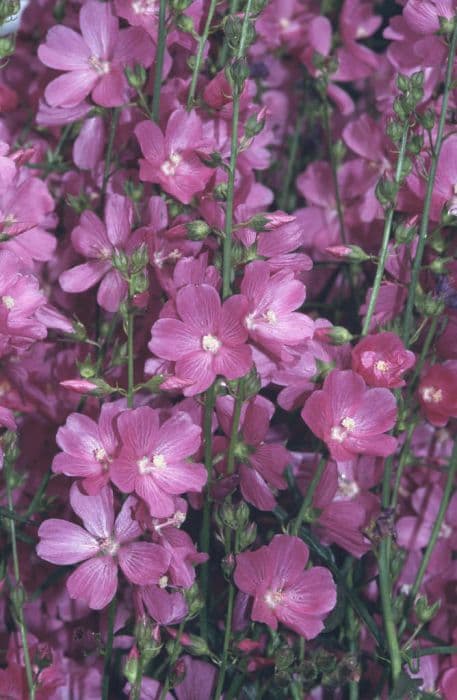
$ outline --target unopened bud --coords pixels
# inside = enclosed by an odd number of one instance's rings
[[[140,64],[136,64],[134,68],[125,67],[124,72],[128,83],[132,88],[137,89],[141,89],[145,85],[147,78],[147,73],[144,67]]]
[[[125,663],[123,671],[124,675],[130,684],[134,684],[137,676],[138,669],[140,662],[139,653],[136,647],[137,646],[133,646],[128,655]]]
[[[247,527],[239,532],[239,547],[241,551],[246,549],[252,545],[256,539],[257,535],[257,526],[254,522],[247,524]]]
[[[211,228],[205,221],[201,220],[196,220],[194,221],[188,222],[185,226],[187,230],[187,236],[189,240],[196,241],[200,241],[206,239],[211,232]]]
[[[177,28],[186,33],[194,35],[195,31],[194,23],[192,17],[182,14],[176,19],[176,24]]]
[[[370,260],[370,256],[363,251],[363,249],[356,245],[336,245],[334,246],[328,246],[325,250],[332,256],[345,261],[350,262],[363,262],[367,260]]]
[[[430,605],[426,596],[424,595],[420,595],[415,599],[414,609],[419,622],[426,624],[434,618],[438,612],[441,606],[441,600],[438,600],[434,603]]]
[[[353,335],[345,328],[341,326],[331,326],[318,328],[314,332],[314,339],[333,345],[342,345],[351,342]]]

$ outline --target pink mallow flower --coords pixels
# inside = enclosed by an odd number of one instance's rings
[[[193,196],[202,191],[213,174],[214,170],[204,165],[198,154],[207,154],[213,149],[203,138],[203,124],[195,111],[188,113],[182,109],[178,109],[171,114],[166,127],[165,136],[157,125],[150,120],[142,122],[134,129],[145,159],[140,159],[140,179],[146,181],[160,184],[163,190],[184,204],[189,204]]]
[[[394,332],[383,332],[375,335],[370,335],[362,339],[352,350],[352,369],[363,377],[368,386],[391,388],[403,387],[405,383],[402,375],[415,365],[415,354],[406,349],[402,341]]]
[[[334,370],[326,376],[322,390],[315,391],[307,400],[301,414],[303,419],[314,434],[326,443],[333,458],[342,461],[352,459],[355,455],[362,454],[386,457],[394,452],[397,443],[396,438],[383,434],[394,426],[397,414],[396,399],[389,390],[382,388],[368,389],[362,378],[351,370]]]
[[[121,195],[112,194],[108,199],[105,210],[105,220],[104,224],[92,210],[83,212],[79,225],[70,233],[74,250],[90,260],[61,273],[59,280],[62,289],[69,293],[77,293],[85,291],[101,281],[97,296],[98,304],[107,311],[114,312],[119,309],[120,304],[127,294],[128,284],[121,274],[114,266],[115,257],[120,252],[132,252],[137,242],[139,247],[138,236],[131,236],[132,214],[132,202]]]
[[[134,542],[143,534],[139,523],[132,518],[132,510],[137,502],[133,496],[126,500],[115,521],[114,516],[113,494],[110,487],[105,487],[95,496],[84,496],[77,485],[73,484],[70,493],[70,502],[74,511],[83,521],[84,527],[59,519],[48,519],[41,524],[38,533],[40,540],[36,552],[43,559],[54,564],[65,565],[83,562],[67,579],[67,589],[70,597],[85,601],[93,610],[103,609],[114,598],[118,584],[118,565],[130,582],[139,585],[147,585],[158,582],[168,568],[170,556],[161,546],[145,542]]]
[[[276,630],[279,621],[308,640],[316,637],[324,627],[323,619],[336,605],[336,586],[329,571],[322,567],[314,567],[305,571],[309,556],[309,549],[299,537],[284,535],[276,535],[268,546],[264,546],[257,550],[238,554],[234,576],[235,584],[243,592],[254,598],[251,614],[252,620],[265,623]]]
[[[453,360],[449,360],[443,364],[436,364],[426,370],[421,377],[418,392],[420,405],[428,421],[433,425],[437,427],[442,427],[446,425],[450,417],[457,417],[457,361]]]
[[[39,45],[38,56],[43,63],[53,69],[68,71],[51,81],[45,91],[46,100],[52,106],[75,107],[91,93],[95,103],[103,107],[118,107],[127,101],[129,89],[124,73],[124,69],[138,63],[146,67],[151,65],[154,54],[154,46],[144,29],[133,27],[119,30],[118,20],[112,13],[111,4],[90,0],[81,7],[79,19],[82,36],[68,27],[61,25],[54,26],[47,32],[46,43]]]
[[[244,319],[244,324],[249,334],[250,339],[262,350],[278,359],[287,360],[292,360],[292,356],[287,349],[301,343],[313,335],[314,325],[313,321],[304,314],[295,312],[302,304],[306,295],[306,288],[302,283],[294,278],[294,274],[289,271],[281,271],[270,276],[269,264],[262,261],[255,261],[246,267],[241,286],[241,292],[248,299],[249,307]]]
[[[95,494],[109,482],[109,468],[119,444],[119,440],[114,427],[114,420],[125,407],[125,402],[103,403],[98,423],[87,416],[80,413],[74,413],[69,416],[65,425],[58,429],[56,439],[58,446],[63,450],[54,457],[52,468],[53,472],[64,474],[71,477],[83,477],[82,484],[86,493]]]
[[[197,452],[200,446],[201,430],[186,413],[180,412],[159,425],[159,412],[147,406],[143,406],[133,410],[124,411],[119,417],[117,423],[122,445],[119,455],[113,461],[110,472],[111,480],[124,493],[136,492],[148,505],[151,517],[170,517],[175,511],[175,496],[188,492],[200,492],[206,483],[207,473],[202,464],[189,462],[189,458]]]
[[[222,375],[231,380],[238,379],[249,371],[252,365],[251,350],[247,344],[247,330],[243,327],[242,322],[248,311],[247,299],[240,295],[233,295],[222,304],[216,290],[208,284],[189,285],[179,290],[176,297],[176,307],[178,318],[161,318],[152,326],[152,338],[148,347],[154,354],[163,359],[175,361],[175,375],[189,384],[183,391],[184,395],[191,396],[203,392],[213,383],[217,375]]]

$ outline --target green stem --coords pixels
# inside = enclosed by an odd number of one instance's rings
[[[427,647],[419,649],[411,650],[412,656],[416,657],[420,657],[430,655],[450,655],[457,654],[457,646],[436,646],[434,647]]]
[[[13,563],[13,570],[15,583],[13,600],[15,617],[20,631],[26,676],[29,693],[29,700],[35,700],[36,690],[27,637],[27,631],[24,614],[23,605],[25,594],[21,579],[17,547],[16,528],[15,519],[9,518],[9,526]],[[11,463],[9,457],[5,456],[4,464],[8,511],[14,512],[14,505],[12,495],[12,484]]]
[[[237,395],[235,399],[233,413],[231,431],[227,456],[227,474],[231,475],[234,471],[235,455],[235,449],[237,441],[241,411],[243,403],[243,390],[242,381],[240,380],[237,387]]]
[[[160,98],[165,50],[167,33],[166,30],[166,10],[167,0],[160,0],[159,14],[158,41],[156,55],[156,59],[154,80],[153,95],[151,111],[152,113],[152,119],[156,122],[158,122],[160,105]]]
[[[457,22],[455,22],[449,49],[442,102],[436,140],[431,155],[431,163],[428,178],[422,218],[419,233],[419,239],[412,270],[410,287],[405,314],[403,332],[403,340],[408,346],[410,337],[415,299],[424,252],[427,239],[430,210],[435,180],[443,139],[449,97],[452,85],[452,74],[457,45]]]
[[[394,686],[401,673],[402,666],[401,655],[393,613],[392,600],[392,589],[390,571],[390,563],[391,541],[390,537],[384,537],[380,543],[379,564],[379,584],[382,610],[387,646],[391,663],[391,675]]]
[[[388,244],[390,239],[392,227],[395,206],[393,202],[386,213],[381,248],[374,281],[368,306],[362,329],[362,336],[365,336],[369,331],[371,321],[376,305],[384,273],[388,250]],[[394,182],[399,185],[401,179],[406,149],[409,126],[408,120],[404,122],[396,168]]]
[[[224,300],[231,294],[232,258],[232,240],[233,218],[234,191],[236,168],[239,146],[238,135],[240,104],[240,92],[238,89],[233,91],[233,107],[231,137],[231,149],[227,190],[226,212],[224,232],[223,251],[223,271],[222,294]],[[247,36],[247,30],[252,0],[248,0],[244,15],[240,40],[235,58],[239,59],[244,55]]]
[[[228,44],[227,39],[225,36],[219,59],[219,66],[221,69],[225,66],[227,62],[228,50]],[[232,16],[238,12],[239,0],[231,0],[230,3],[228,15]]]
[[[212,473],[212,463],[213,459],[212,450],[212,418],[216,395],[216,382],[206,392],[205,402],[204,423],[204,460],[207,471],[207,481],[203,511],[202,526],[200,536],[200,551],[210,554],[211,495]],[[208,562],[204,562],[201,567],[201,580],[203,604],[200,614],[200,627],[201,635],[206,641],[208,632],[208,613],[207,609],[208,587]]]
[[[403,445],[399,459],[397,471],[395,476],[395,480],[390,505],[394,512],[395,512],[397,504],[401,480],[404,470],[406,466],[409,454],[409,449],[413,433],[416,427],[416,423],[411,421],[408,425],[405,441]]]
[[[295,164],[297,157],[299,144],[305,116],[305,109],[303,109],[298,116],[292,139],[290,143],[289,155],[286,174],[278,200],[278,205],[279,209],[284,211],[288,209],[288,200],[292,181],[295,169]]]
[[[218,0],[211,0],[203,32],[199,39],[198,48],[194,67],[191,82],[187,103],[187,110],[190,111],[193,107],[196,88],[198,77],[200,70],[204,49],[209,33],[210,28]]]
[[[177,659],[181,648],[180,640],[184,630],[185,624],[185,620],[180,623],[180,624],[173,646],[169,661],[169,667],[172,672],[173,666]],[[170,680],[169,678],[170,674],[168,674],[165,681],[160,694],[159,700],[165,700],[166,697],[170,688]]]
[[[307,490],[303,500],[297,517],[292,527],[291,532],[293,535],[297,536],[307,510],[310,508],[315,492],[323,473],[327,461],[325,457],[321,457],[314,475]]]
[[[116,597],[113,597],[108,609],[107,634],[107,638],[105,650],[104,661],[102,685],[102,700],[109,700],[109,689],[111,670],[111,663],[114,635],[114,625],[116,609]]]
[[[134,384],[134,351],[133,347],[134,331],[134,313],[131,307],[130,298],[129,301],[129,308],[127,314],[127,370],[128,378],[127,401],[129,409],[133,406]]]
[[[347,238],[345,228],[344,215],[338,179],[338,165],[335,156],[335,152],[332,146],[332,140],[330,118],[330,107],[327,95],[325,95],[324,102],[324,127],[327,137],[331,168],[332,178],[335,198],[338,218],[342,243],[346,244]]]
[[[420,587],[428,566],[442,526],[453,491],[455,478],[457,471],[457,440],[455,440],[453,450],[449,464],[449,468],[448,475],[443,495],[435,522],[431,534],[430,538],[412,587],[410,593],[410,601],[414,602]]]
[[[214,699],[215,700],[219,700],[223,690],[228,663],[228,658],[232,633],[233,612],[235,596],[235,588],[231,580],[229,584],[226,618],[225,621],[225,626],[222,658]],[[234,545],[235,555],[238,551],[238,533],[235,531],[235,547]],[[226,549],[226,554],[229,554],[231,538],[229,533],[229,545]]]
[[[108,182],[111,174],[111,164],[112,160],[115,136],[117,128],[120,112],[120,108],[114,108],[111,112],[111,119],[108,140],[105,156],[104,171],[101,193],[100,194],[100,201],[102,206],[104,206]]]

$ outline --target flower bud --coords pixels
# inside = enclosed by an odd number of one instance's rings
[[[221,566],[224,576],[228,580],[230,579],[234,570],[236,564],[234,555],[231,552],[222,559]]]
[[[195,31],[194,23],[192,17],[182,14],[176,19],[176,24],[177,28],[186,33],[194,35]]]
[[[192,4],[193,0],[169,0],[169,2],[171,9],[174,13],[181,13],[183,12]]]
[[[128,655],[123,669],[123,673],[129,683],[134,684],[136,679],[138,669],[140,662],[139,653],[136,647],[137,646],[133,646]]]
[[[314,333],[314,339],[333,345],[342,345],[351,342],[353,336],[346,328],[339,326],[331,326],[327,327],[317,328]]]
[[[246,80],[249,76],[249,70],[246,58],[240,58],[233,61],[231,65],[227,66],[225,71],[227,79],[232,86],[234,96],[241,95]]]
[[[445,303],[441,299],[437,298],[430,294],[421,294],[416,296],[416,306],[418,310],[422,314],[427,317],[437,317],[443,314],[445,307]]]
[[[247,527],[239,532],[239,547],[241,551],[246,549],[254,543],[257,536],[257,526],[254,522],[247,524]]]
[[[397,87],[400,91],[405,93],[409,88],[410,84],[410,80],[409,80],[408,76],[402,74],[398,74],[396,80]]]
[[[395,202],[398,190],[398,185],[394,181],[387,178],[388,177],[382,177],[378,182],[376,186],[375,193],[378,200],[383,207],[391,207]]]
[[[418,595],[415,601],[414,608],[417,617],[419,622],[425,624],[429,622],[435,617],[439,610],[441,606],[441,600],[438,600],[434,603],[430,605],[426,595]]]
[[[265,125],[265,116],[266,110],[264,107],[257,115],[253,115],[248,118],[245,124],[244,131],[245,137],[249,139],[253,138],[257,135],[261,133]]]
[[[144,67],[140,64],[136,64],[133,69],[125,66],[124,72],[128,83],[132,88],[137,89],[142,89],[146,82],[147,78],[147,73]]]
[[[138,248],[134,250],[131,256],[131,272],[136,273],[141,272],[147,265],[149,260],[148,255],[147,247],[145,244],[141,244]]]
[[[183,637],[181,637],[181,640],[191,654],[197,656],[211,655],[210,651],[206,642],[203,638],[192,634],[188,634],[190,635],[186,635],[187,638],[185,643]]]
[[[127,197],[134,202],[139,202],[142,200],[144,192],[144,187],[142,183],[137,183],[132,180],[126,180],[124,183],[124,191]]]
[[[226,182],[222,182],[215,186],[215,187],[213,191],[213,195],[216,201],[220,201],[223,202],[227,200],[227,194],[228,186]]]
[[[122,251],[117,251],[112,258],[112,263],[114,268],[124,275],[128,274],[129,265],[129,261],[127,255]]]
[[[436,116],[432,109],[428,109],[418,118],[425,130],[430,131],[434,127]]]
[[[370,260],[370,256],[363,251],[363,249],[356,245],[336,245],[334,246],[328,246],[325,250],[331,255],[339,259],[349,262],[363,262],[367,260]]]
[[[200,241],[206,239],[210,235],[211,231],[211,227],[203,220],[197,220],[189,222],[185,225],[187,231],[187,239],[194,241]]]
[[[130,279],[130,290],[132,295],[141,294],[147,290],[149,286],[149,279],[147,274],[143,272],[134,273]]]
[[[198,615],[204,605],[204,604],[198,584],[194,583],[191,587],[185,590],[184,593],[188,608],[188,612],[186,618],[188,620],[192,619],[197,615]]]
[[[455,17],[450,18],[446,18],[441,16],[438,17],[439,21],[440,27],[439,33],[443,35],[449,36],[453,33],[455,25],[456,19]]]

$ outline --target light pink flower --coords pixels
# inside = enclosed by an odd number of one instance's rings
[[[247,301],[242,295],[234,295],[221,304],[220,297],[214,288],[206,284],[200,285],[189,285],[178,291],[176,298],[176,307],[179,318],[160,318],[152,328],[152,337],[148,347],[154,354],[163,359],[175,361],[175,373],[178,378],[187,382],[191,385],[184,389],[184,394],[190,396],[205,391],[214,381],[217,375],[222,375],[231,381],[246,374],[252,366],[251,351],[246,342],[248,333],[241,323],[248,310]]]
[[[96,496],[86,496],[81,493],[77,485],[73,484],[70,493],[70,502],[73,509],[83,522],[85,528],[65,520],[51,519],[42,522],[38,532],[40,540],[36,550],[40,557],[54,564],[65,565],[82,562],[67,580],[67,589],[71,597],[86,601],[90,608],[98,610],[104,608],[112,599],[116,593],[118,582],[118,565],[130,582],[139,585],[157,583],[168,567],[170,557],[160,546],[145,542],[135,542],[142,533],[141,527],[132,517],[132,509],[137,501],[132,497],[127,499],[115,521],[114,518],[113,494],[110,487],[104,487]]]
[[[88,494],[97,494],[109,481],[109,468],[118,446],[119,441],[115,431],[114,424],[115,419],[125,407],[125,401],[111,403],[106,403],[102,405],[98,424],[90,418],[80,413],[74,413],[69,416],[65,425],[58,429],[56,439],[57,443],[62,451],[53,459],[52,470],[56,473],[61,473],[73,477],[83,477],[82,484]]]
[[[295,346],[312,336],[314,327],[313,321],[304,314],[294,312],[302,304],[306,295],[306,288],[301,282],[295,279],[293,273],[288,271],[278,272],[270,276],[270,270],[267,262],[257,261],[246,266],[244,275],[241,285],[241,291],[248,301],[248,311],[244,318],[244,324],[248,331],[250,339],[266,352],[278,359],[287,360],[292,358],[287,348]]]
[[[94,0],[88,0],[81,9],[79,19],[82,36],[68,27],[61,25],[53,26],[47,34],[46,43],[39,45],[38,54],[41,61],[52,69],[68,71],[50,82],[45,91],[46,100],[52,106],[75,107],[91,93],[95,103],[104,107],[112,107],[122,105],[128,99],[128,86],[124,73],[124,68],[138,63],[147,67],[152,63],[154,52],[153,45],[147,34],[140,28],[130,28],[119,30],[118,20],[112,13],[110,3],[101,3]]]
[[[182,109],[178,109],[171,114],[166,127],[165,136],[157,125],[151,121],[143,121],[134,129],[145,159],[140,159],[140,179],[150,182],[158,183],[166,192],[185,204],[189,204],[193,196],[203,190],[214,171],[203,164],[198,154],[208,154],[212,149],[203,136],[203,124],[195,111],[188,113]]]
[[[113,461],[110,474],[112,481],[124,493],[136,492],[147,504],[151,515],[155,517],[168,517],[175,512],[175,496],[188,492],[200,492],[206,483],[207,473],[203,465],[190,463],[189,458],[196,453],[200,446],[201,428],[193,423],[187,413],[179,412],[159,426],[159,413],[146,405],[133,410],[124,411],[118,418],[118,429],[122,445],[119,455]]]
[[[405,382],[402,375],[415,365],[415,356],[413,352],[407,350],[401,340],[394,332],[383,332],[363,338],[352,350],[352,367],[354,371],[361,375],[368,385],[377,387],[396,388],[404,386]]]
[[[245,552],[237,556],[237,564],[234,575],[235,583],[240,590],[254,598],[251,616],[252,620],[265,623],[273,629],[277,629],[278,621],[308,639],[316,637],[324,627],[323,620],[336,604],[336,587],[329,571],[321,566],[305,570],[309,555],[308,547],[297,537],[285,535],[276,535],[268,546],[264,546],[255,551]]]
[[[322,390],[315,391],[307,400],[301,414],[303,419],[314,434],[326,443],[334,460],[351,460],[355,455],[362,454],[387,457],[395,450],[397,442],[395,438],[384,433],[392,428],[396,422],[397,411],[395,398],[389,390],[382,388],[368,389],[361,377],[350,370],[345,371],[333,370],[325,379]]]
[[[62,289],[67,292],[74,293],[85,291],[101,281],[96,298],[100,306],[110,312],[117,311],[128,290],[127,283],[119,271],[114,268],[114,258],[120,252],[130,252],[141,243],[136,236],[131,236],[131,230],[133,213],[131,201],[120,195],[112,194],[108,198],[105,210],[105,220],[104,224],[92,210],[83,212],[79,224],[71,233],[72,244],[76,251],[90,260],[63,272],[59,279]]]

